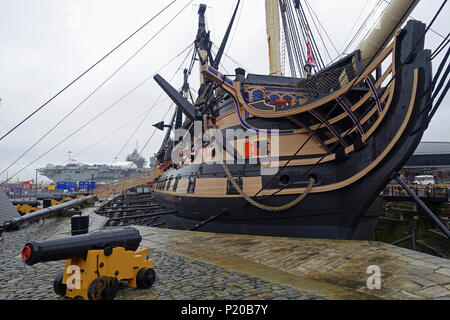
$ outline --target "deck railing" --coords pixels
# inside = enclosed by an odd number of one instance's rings
[[[409,185],[409,188],[419,197],[426,200],[448,202],[446,201],[450,201],[450,186],[446,185]],[[406,199],[404,200],[411,199],[410,196],[402,186],[394,184],[389,184],[383,191],[383,198],[395,198],[399,199],[404,198]]]

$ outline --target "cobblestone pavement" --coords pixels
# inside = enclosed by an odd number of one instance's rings
[[[310,291],[315,291],[318,295],[331,299],[450,299],[450,260],[378,242],[366,241],[346,241],[255,236],[220,234],[201,232],[193,232],[145,227],[139,226],[143,246],[182,255],[188,258],[210,263],[236,271]],[[373,272],[367,272],[370,266],[379,267],[381,287],[377,289],[369,289],[366,283]]]
[[[179,256],[157,250],[151,250],[150,258],[154,260],[154,268],[157,278],[151,289],[145,290],[126,287],[119,292],[115,299],[144,299],[167,300],[248,300],[260,300],[264,299],[277,300],[319,300],[323,299],[314,293],[279,284],[225,269],[217,266],[192,260]]]
[[[171,300],[243,299],[306,300],[323,299],[314,293],[267,281],[241,273],[228,270],[214,265],[192,260],[176,255],[157,250],[151,250],[150,256],[154,261],[154,266],[157,278],[152,288],[147,290],[130,288],[123,284],[115,299],[126,300],[142,299]],[[33,224],[17,231],[4,233],[3,239],[0,243],[0,299],[28,300],[53,299],[63,299],[53,292],[53,280],[57,273],[64,269],[64,261],[41,263],[30,266],[25,265],[20,258],[21,250],[26,242],[33,240],[42,240],[52,238],[56,235],[63,236],[70,230],[68,226],[70,218],[48,220],[43,224]]]
[[[64,261],[59,261],[44,263],[39,263],[32,266],[25,265],[21,258],[21,250],[26,243],[33,240],[43,240],[47,239],[59,231],[61,227],[67,224],[70,220],[66,218],[60,219],[55,218],[47,220],[42,224],[34,223],[23,228],[17,231],[3,233],[3,239],[0,243],[0,299],[30,300],[51,299],[59,298],[53,291],[53,281],[57,273],[64,269]]]
[[[117,294],[117,299],[196,299],[200,300],[213,299],[450,299],[450,260],[444,259],[378,242],[362,241],[342,241],[233,235],[173,230],[136,226],[143,238],[141,245],[150,249],[150,257],[154,262],[157,279],[152,289],[144,290],[125,287]],[[55,218],[46,220],[43,224],[34,223],[14,232],[5,232],[0,240],[0,299],[62,299],[53,292],[53,281],[56,274],[64,268],[64,261],[41,263],[31,266],[25,266],[21,259],[21,250],[27,241],[70,236],[70,218]],[[381,288],[373,290],[367,288],[368,266],[378,266],[381,272]],[[100,228],[105,222],[92,214],[92,229]]]

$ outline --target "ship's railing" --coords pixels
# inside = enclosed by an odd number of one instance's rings
[[[94,191],[95,195],[99,198],[103,198],[107,197],[112,194],[116,194],[129,189],[152,182],[155,178],[159,176],[161,172],[158,168],[154,170],[148,171],[129,177],[119,180],[109,184],[103,185],[99,185]]]
[[[426,200],[440,201],[445,202],[450,201],[450,186],[446,185],[409,185],[410,189],[419,197]],[[383,197],[386,199],[399,199],[405,198],[406,201],[410,196],[401,185],[387,185],[383,191]]]

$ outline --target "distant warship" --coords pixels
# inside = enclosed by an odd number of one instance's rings
[[[126,161],[122,162],[116,162],[112,164],[88,164],[80,162],[73,163],[69,163],[65,165],[59,165],[47,164],[46,167],[38,169],[39,174],[48,178],[56,183],[66,181],[74,182],[75,181],[94,181],[98,184],[105,184],[131,176],[142,172],[149,169],[146,166],[147,161],[142,157],[139,154],[136,149],[126,157]]]

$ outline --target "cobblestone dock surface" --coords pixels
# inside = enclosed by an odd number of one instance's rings
[[[450,260],[437,257],[379,242],[365,241],[348,241],[236,235],[163,229],[137,226],[143,238],[141,245],[179,255],[270,281],[297,288],[298,290],[313,291],[318,295],[328,299],[450,299]],[[380,273],[380,288],[368,288],[368,283],[376,285],[373,276],[377,268]]]
[[[58,272],[64,269],[65,262],[63,261],[40,263],[30,266],[25,265],[21,258],[21,250],[27,242],[37,240],[45,240],[60,232],[70,221],[70,219],[64,218],[55,218],[47,220],[43,223],[35,223],[27,226],[17,231],[3,233],[2,241],[0,238],[0,299],[29,300],[52,299],[57,299],[58,297],[53,291],[53,280]]]
[[[140,245],[150,249],[150,258],[154,260],[154,267],[157,278],[152,288],[147,290],[129,288],[123,285],[115,299],[162,299],[166,300],[253,299],[315,300],[320,299],[450,299],[450,260],[444,259],[378,242],[362,241],[343,241],[236,235],[173,230],[136,226],[143,239]],[[53,292],[54,276],[64,268],[64,261],[51,262],[25,266],[21,259],[21,250],[27,241],[70,236],[70,218],[53,218],[41,223],[35,223],[13,232],[5,232],[0,240],[0,299],[62,299]],[[104,227],[106,219],[94,214],[91,207],[82,212],[91,216],[90,230],[94,231]],[[367,268],[375,266],[380,270],[380,289],[369,289],[367,283],[372,274]]]
[[[140,300],[144,299],[165,300],[204,300],[215,299],[226,300],[247,299],[258,300],[262,299],[285,300],[317,300],[323,298],[311,292],[257,278],[210,264],[193,260],[180,256],[153,249],[151,253],[157,278],[152,288],[147,290],[130,288],[124,284],[116,297],[117,300]],[[42,240],[70,235],[70,218],[50,219],[41,224],[32,224],[17,231],[5,233],[0,245],[0,299],[28,300],[55,299],[64,299],[53,292],[53,280],[58,272],[64,269],[64,261],[41,263],[30,266],[25,265],[21,259],[21,250],[27,241]]]
[[[124,286],[117,295],[115,299],[166,300],[261,300],[265,299],[276,300],[319,300],[324,299],[314,293],[254,277],[238,272],[232,271],[210,264],[204,263],[154,249],[150,254],[154,262],[154,268],[157,278],[153,286],[148,290],[135,289]]]

